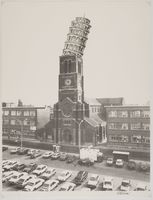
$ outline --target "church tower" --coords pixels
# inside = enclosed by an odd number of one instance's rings
[[[67,35],[67,39],[63,50],[63,54],[60,58],[59,83],[58,99],[58,103],[54,105],[54,139],[56,143],[60,144],[79,145],[80,143],[80,126],[84,119],[84,117],[88,115],[88,112],[86,104],[84,101],[84,90],[83,67],[83,60],[82,58],[84,49],[85,49],[87,38],[89,31],[90,27],[90,22],[87,18],[81,17],[76,17],[76,19],[71,22],[71,26],[69,28],[69,32]]]

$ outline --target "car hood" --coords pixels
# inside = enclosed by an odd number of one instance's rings
[[[17,182],[18,180],[19,179],[12,178],[8,181],[11,182]]]
[[[107,188],[110,189],[112,188],[112,185],[110,184],[103,184],[103,188]]]
[[[60,180],[63,180],[67,177],[63,176],[58,176],[59,181]]]
[[[129,191],[129,186],[123,186],[121,185],[120,189],[123,191]]]
[[[88,181],[88,185],[96,185],[97,183],[97,181]]]
[[[28,185],[26,186],[25,186],[24,190],[28,191],[32,191],[33,189],[34,188]]]

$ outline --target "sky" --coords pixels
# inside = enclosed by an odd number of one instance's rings
[[[1,6],[2,10],[1,31],[2,29],[1,38],[2,39],[1,46],[1,91],[2,101],[7,102],[17,102],[18,98],[22,100],[24,104],[41,105],[52,105],[58,101],[58,86],[59,64],[59,57],[62,53],[71,22],[76,17],[84,16],[91,20],[91,27],[83,58],[84,84],[85,96],[91,98],[124,97],[126,104],[144,104],[150,100],[151,60],[151,8],[149,0],[72,0],[49,0],[19,0],[13,1],[5,0]]]

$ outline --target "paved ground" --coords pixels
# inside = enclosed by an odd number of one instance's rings
[[[68,181],[71,181],[76,175],[78,171],[83,170],[88,171],[89,175],[89,178],[91,174],[92,173],[100,175],[100,183],[101,183],[104,177],[107,176],[113,177],[114,189],[115,190],[117,190],[123,178],[126,178],[131,180],[131,184],[132,184],[131,190],[133,190],[138,182],[142,182],[149,187],[149,183],[150,177],[149,175],[141,172],[135,171],[130,171],[126,168],[122,168],[108,167],[105,162],[101,163],[96,163],[94,166],[88,167],[78,165],[74,166],[74,164],[68,164],[64,161],[54,160],[48,159],[44,159],[41,157],[39,157],[35,159],[30,159],[28,156],[24,155],[17,155],[15,154],[13,155],[9,153],[9,149],[8,151],[3,152],[3,159],[10,159],[18,161],[21,163],[23,163],[27,164],[31,162],[35,162],[38,164],[45,164],[49,167],[53,167],[57,169],[57,173],[56,174],[52,179],[56,179],[56,178],[59,174],[61,172],[65,169],[71,170],[72,171],[72,175]],[[9,186],[5,183],[4,185],[3,183],[3,191],[14,191],[18,190],[15,187]],[[87,180],[82,185],[77,188],[76,189],[76,190],[80,190],[80,188],[85,187],[87,183],[88,179]],[[99,187],[95,190],[101,190],[101,185],[99,185]],[[56,188],[58,191],[61,186],[61,185]],[[46,151],[41,150],[42,153]]]

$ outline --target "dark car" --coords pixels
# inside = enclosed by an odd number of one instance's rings
[[[92,160],[86,159],[80,159],[78,162],[79,165],[90,166],[94,165],[94,162],[90,161]]]
[[[66,162],[69,163],[73,163],[74,162],[76,158],[73,156],[68,156]]]
[[[55,153],[51,155],[51,159],[53,160],[57,160],[60,156],[60,153],[56,152]]]
[[[130,159],[127,165],[127,168],[131,170],[135,170],[136,169],[136,165],[135,161],[131,160]]]
[[[27,153],[29,149],[25,148],[22,148],[18,150],[20,151],[17,152],[17,154],[22,155],[28,154]]]
[[[68,157],[69,156],[65,153],[62,153],[59,158],[60,161],[65,161]]]
[[[41,156],[41,153],[37,152],[39,153],[32,153],[30,156],[31,159],[33,159],[37,157]]]
[[[25,164],[16,164],[15,166],[10,169],[17,171],[23,170],[26,166]]]
[[[6,146],[2,146],[2,151],[4,151],[8,150],[8,147]]]
[[[23,172],[25,172],[29,173],[36,169],[37,168],[37,164],[35,163],[30,163],[28,166],[23,169]]]
[[[87,179],[88,173],[87,171],[79,171],[77,175],[73,180],[72,182],[76,184],[76,185],[80,185],[84,182],[83,181]]]
[[[150,171],[150,167],[149,163],[145,162],[140,162],[139,165],[138,169],[140,170],[138,171],[149,172]]]

